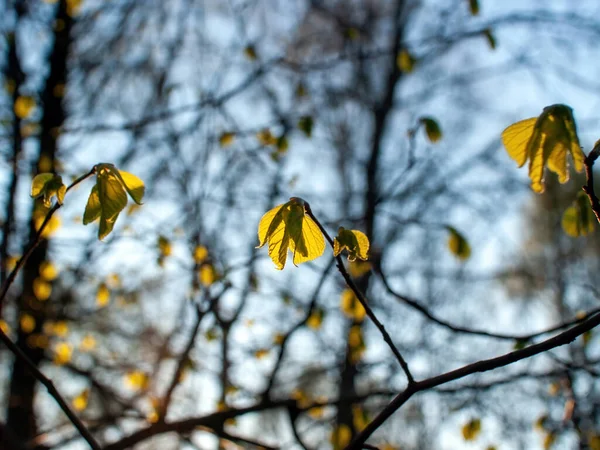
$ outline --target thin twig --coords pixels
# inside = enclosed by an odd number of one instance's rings
[[[414,378],[409,368],[407,363],[393,342],[382,323],[378,320],[373,311],[370,307],[366,298],[356,285],[345,267],[341,256],[339,254],[336,258],[337,266],[348,286],[354,293],[361,304],[364,308],[367,315],[381,333],[385,342],[387,343],[392,352],[395,356],[407,377],[408,385],[414,384]],[[335,246],[332,238],[314,215],[308,203],[304,202],[305,211],[308,215],[317,225],[332,248]]]
[[[595,192],[594,188],[593,165],[600,155],[600,142],[599,140],[584,161],[587,183],[582,188],[588,197],[593,211],[599,224],[600,222],[600,202]]]

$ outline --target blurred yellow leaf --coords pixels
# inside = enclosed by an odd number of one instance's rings
[[[322,324],[324,316],[324,311],[318,308],[314,310],[308,318],[306,323],[308,327],[314,330],[316,330],[320,328]]]
[[[0,319],[0,331],[1,329],[3,333],[7,335],[10,333],[10,328],[6,321],[2,319]]]
[[[33,282],[33,292],[36,298],[40,301],[46,301],[50,297],[52,290],[52,285],[41,277],[37,277]]]
[[[467,441],[471,441],[476,439],[480,433],[481,429],[481,419],[477,418],[472,419],[463,426],[461,431],[463,438]]]
[[[34,317],[31,315],[27,313],[22,313],[19,322],[21,330],[25,333],[30,333],[34,330],[36,325],[36,321]]]
[[[69,327],[67,321],[58,321],[56,322],[46,322],[44,325],[44,332],[49,335],[52,335],[60,337],[65,337],[69,331]]]
[[[266,357],[269,353],[269,351],[270,350],[262,348],[264,349],[259,349],[254,352],[254,355],[256,359],[262,359]]]
[[[84,389],[83,391],[72,400],[72,404],[73,408],[77,411],[81,411],[85,410],[88,404],[89,393],[89,389]]]
[[[276,345],[281,345],[284,341],[285,337],[286,336],[280,333],[278,333],[274,335],[273,339],[273,343]]]
[[[277,206],[269,211],[261,218],[258,229],[259,248],[268,243],[269,255],[279,270],[283,269],[286,262],[288,249],[292,252],[294,266],[321,256],[325,248],[325,240],[318,226],[305,211],[305,201],[293,196],[288,203]]]
[[[469,0],[469,5],[470,13],[474,16],[479,14],[479,4],[478,0]]]
[[[52,281],[58,277],[58,271],[55,265],[50,261],[45,261],[40,264],[39,271],[41,278],[47,281]]]
[[[357,321],[362,321],[366,315],[366,311],[356,296],[354,292],[350,289],[345,289],[341,295],[341,300],[340,307],[342,311],[348,318],[353,319]]]
[[[257,59],[257,52],[255,47],[253,46],[255,45],[249,45],[245,47],[244,52],[245,55],[249,60],[253,61]]]
[[[208,250],[205,246],[199,245],[194,249],[194,253],[193,255],[195,263],[198,264],[202,263],[208,256]]]
[[[167,257],[171,255],[172,253],[172,247],[171,243],[169,239],[162,235],[159,235],[157,241],[157,246],[159,250],[161,258],[162,257]]]
[[[544,436],[543,443],[543,448],[544,450],[548,450],[552,447],[556,440],[556,434],[552,433],[548,433]]]
[[[352,437],[352,433],[350,428],[347,424],[342,424],[337,427],[333,429],[330,438],[330,442],[333,446],[333,450],[341,450],[349,444]]]
[[[448,226],[445,228],[449,231],[448,243],[448,247],[451,253],[461,260],[465,260],[469,258],[471,254],[471,249],[469,244],[465,237],[461,234],[453,227]]]
[[[57,365],[63,365],[71,361],[72,355],[72,347],[69,343],[65,342],[58,342],[54,348],[54,357],[53,362]]]
[[[264,146],[269,146],[277,144],[277,139],[271,132],[268,128],[266,128],[257,133],[256,137],[260,144]]]
[[[102,282],[98,287],[96,295],[96,303],[98,307],[102,307],[107,306],[110,300],[110,291],[107,286],[106,283]]]
[[[522,120],[506,128],[502,134],[502,140],[510,157],[521,167],[529,159],[529,176],[531,180],[531,189],[538,193],[542,193],[545,188],[544,183],[545,167],[557,174],[560,184],[569,181],[569,171],[567,157],[570,153],[576,171],[582,171],[585,157],[580,147],[573,115],[572,109],[566,105],[556,104],[545,108],[539,117]]]
[[[235,140],[235,136],[236,136],[234,132],[223,132],[219,137],[219,145],[222,147],[226,147],[232,145]]]
[[[561,224],[565,233],[572,237],[576,237],[585,236],[594,231],[596,222],[596,218],[592,209],[586,193],[580,191],[577,194],[576,198],[566,210],[563,214]]]
[[[497,43],[495,38],[491,30],[491,29],[488,28],[483,31],[484,38],[485,37],[489,47],[493,50],[495,50],[497,46]]]
[[[600,435],[593,433],[595,434],[591,434],[588,438],[588,444],[590,448],[590,450],[600,450]]]
[[[200,282],[205,288],[210,286],[219,279],[219,275],[213,265],[209,263],[203,263],[198,272],[198,278]]]
[[[353,405],[352,408],[353,418],[353,422],[355,429],[359,432],[363,430],[367,426],[370,421],[369,415],[367,414],[366,410],[359,405]]]
[[[80,351],[84,352],[88,352],[92,350],[96,347],[96,340],[92,335],[88,334],[89,335],[85,335],[81,342],[79,346]]]
[[[36,105],[34,98],[30,96],[20,96],[15,100],[14,107],[14,112],[16,116],[20,119],[24,119],[28,117],[32,112]]]
[[[146,389],[148,386],[149,381],[148,377],[144,372],[136,370],[130,372],[125,375],[125,382],[128,387],[133,390],[137,390]]]
[[[409,73],[413,71],[416,60],[407,49],[402,49],[398,54],[396,59],[396,63],[400,71],[405,73]]]
[[[355,278],[358,278],[367,273],[369,273],[372,267],[371,263],[367,261],[356,260],[350,262],[348,266],[348,270],[351,276]]]

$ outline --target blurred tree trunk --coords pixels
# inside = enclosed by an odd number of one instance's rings
[[[54,43],[50,50],[49,57],[50,72],[42,92],[40,106],[42,110],[40,129],[40,147],[35,172],[55,172],[57,143],[60,128],[65,120],[65,113],[62,103],[62,98],[66,82],[67,62],[73,18],[69,15],[67,0],[61,0],[57,6],[54,24]],[[39,276],[40,266],[47,258],[49,243],[47,239],[43,239],[23,267],[23,283],[21,295],[17,300],[18,317],[29,315],[35,319],[35,326],[33,330],[18,328],[17,343],[26,353],[34,364],[39,365],[43,358],[45,349],[41,346],[35,345],[35,340],[30,338],[43,330],[49,300],[41,301],[37,299],[34,290],[34,281]],[[34,405],[36,381],[20,359],[15,359],[12,370],[7,418],[7,427],[20,441],[27,442],[34,438],[38,432]],[[30,224],[29,237],[30,243],[36,235],[36,217],[41,206],[36,200],[33,206]]]

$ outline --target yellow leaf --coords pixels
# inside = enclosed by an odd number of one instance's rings
[[[193,253],[194,260],[196,264],[199,264],[205,261],[208,256],[208,249],[202,245],[198,245],[194,250],[194,255]]]
[[[268,243],[269,255],[279,270],[284,268],[286,261],[288,249],[292,252],[294,266],[321,256],[325,248],[325,240],[318,226],[305,211],[304,200],[294,197],[289,201],[270,210],[261,218],[258,229],[259,248]]]
[[[367,426],[370,421],[370,419],[365,409],[364,409],[359,405],[352,405],[353,419],[353,423],[356,430],[360,432]]]
[[[321,309],[315,309],[313,311],[308,318],[306,323],[308,327],[314,330],[316,330],[320,328],[322,324],[324,316],[324,311]]]
[[[333,447],[333,450],[341,450],[349,444],[352,437],[352,433],[350,428],[347,424],[342,424],[332,430],[330,437],[330,441]]]
[[[253,45],[249,45],[244,49],[244,53],[247,58],[252,61],[256,60],[258,56],[255,48]]]
[[[128,172],[117,170],[114,172],[118,179],[119,178],[126,190],[129,195],[134,201],[137,205],[141,205],[145,192],[145,186],[142,180],[136,176]]]
[[[590,450],[600,450],[600,435],[596,434],[593,434],[588,437],[588,444],[590,448]]]
[[[543,446],[544,450],[548,450],[552,447],[556,440],[556,434],[552,433],[547,433],[544,438],[543,442]]]
[[[365,274],[370,272],[372,266],[370,262],[358,260],[350,262],[348,266],[348,270],[351,276],[355,278],[358,278]]]
[[[41,278],[47,281],[52,281],[56,279],[58,275],[58,271],[56,267],[51,261],[45,261],[41,263],[39,269],[39,273]]]
[[[144,372],[140,371],[131,371],[125,375],[125,382],[128,387],[133,390],[147,389],[149,381],[148,376]]]
[[[14,112],[16,116],[20,119],[24,119],[28,117],[34,109],[36,105],[34,98],[30,96],[20,96],[15,100],[14,107]]]
[[[359,325],[355,325],[350,328],[348,335],[348,343],[351,350],[350,356],[353,363],[358,363],[362,357],[363,354],[366,349],[366,345],[364,339],[362,327]]]
[[[10,333],[10,328],[6,321],[2,319],[0,319],[0,331],[1,329],[3,333],[7,335]]]
[[[96,303],[98,307],[102,307],[107,306],[110,300],[110,291],[105,283],[100,283],[97,290],[96,297]]]
[[[357,321],[362,321],[366,315],[366,311],[362,305],[359,301],[354,292],[350,289],[345,289],[341,295],[341,302],[340,307],[343,313],[349,318],[353,319]]]
[[[255,359],[262,359],[266,357],[268,355],[269,351],[268,349],[259,349],[254,352]]]
[[[219,275],[213,265],[209,263],[204,263],[200,268],[198,274],[198,278],[200,282],[204,287],[208,287],[212,285],[216,281],[219,279]]]
[[[481,429],[481,419],[475,418],[466,423],[462,428],[462,434],[463,438],[467,441],[471,441],[476,439],[480,433]]]
[[[595,230],[596,218],[585,193],[579,191],[576,198],[570,206],[564,212],[561,223],[562,227],[566,234],[573,237],[585,236]]]
[[[68,333],[69,329],[67,321],[59,321],[57,322],[47,322],[44,326],[44,331],[49,335],[53,335],[61,337],[65,337]]]
[[[532,190],[541,194],[544,190],[545,167],[558,175],[559,182],[564,183],[569,180],[569,169],[566,155],[570,154],[576,171],[582,171],[585,157],[580,147],[576,131],[576,127],[571,107],[560,104],[545,107],[540,117],[527,119],[516,123],[506,128],[502,134],[502,140],[509,154],[517,163],[520,167],[529,159],[529,174]]]
[[[257,133],[256,137],[260,144],[264,146],[269,146],[277,144],[277,139],[271,132],[268,128],[266,128]]]
[[[82,4],[83,0],[67,0],[67,13],[70,17],[74,17],[78,15],[80,11]]]
[[[172,246],[170,241],[164,236],[160,235],[158,238],[157,242],[157,246],[162,257],[167,257],[171,255],[172,253]]]
[[[219,145],[222,147],[226,147],[232,145],[235,140],[235,136],[236,136],[234,132],[224,132],[220,135],[219,140]]]
[[[281,345],[284,341],[285,337],[283,334],[279,333],[278,333],[274,335],[273,339],[273,343],[276,345]]]
[[[414,67],[416,60],[407,49],[402,49],[398,54],[396,59],[396,63],[400,71],[407,73],[411,73]]]
[[[69,343],[65,342],[59,342],[54,349],[54,357],[53,362],[57,365],[63,365],[71,361],[72,355],[72,347]]]
[[[19,322],[21,330],[25,333],[30,333],[34,330],[36,325],[36,321],[34,317],[31,315],[27,313],[22,313]]]
[[[50,297],[52,290],[52,285],[41,277],[39,277],[33,280],[33,292],[36,298],[40,301],[46,301]]]
[[[87,408],[88,403],[89,393],[89,389],[84,389],[83,391],[72,400],[72,404],[73,408],[77,411],[82,411]]]
[[[79,346],[80,351],[84,352],[88,352],[92,350],[96,347],[96,342],[95,338],[91,335],[87,334],[89,335],[84,336]]]
[[[449,233],[448,242],[448,247],[452,254],[454,254],[458,259],[465,260],[469,258],[471,253],[471,249],[469,244],[462,234],[460,234],[454,227],[446,226]]]
[[[356,230],[347,230],[342,227],[339,227],[338,234],[334,239],[334,256],[338,256],[345,249],[348,253],[348,261],[355,261],[356,259],[367,260],[368,258],[368,252],[370,244],[366,235],[360,231]]]

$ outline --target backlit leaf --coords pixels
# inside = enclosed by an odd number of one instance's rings
[[[448,226],[445,228],[449,231],[448,243],[448,247],[452,254],[454,254],[458,259],[465,260],[469,258],[471,253],[471,249],[469,244],[465,237],[461,234],[453,227]]]
[[[341,298],[340,307],[343,313],[349,318],[358,321],[362,321],[366,315],[366,311],[356,296],[354,292],[350,289],[346,289],[341,293]]]
[[[566,155],[570,154],[575,170],[579,172],[583,170],[584,155],[580,147],[576,131],[576,127],[571,108],[561,104],[557,104],[546,107],[538,118],[531,118],[516,123],[506,128],[502,134],[502,140],[509,154],[517,163],[520,167],[529,159],[529,174],[532,189],[539,194],[544,191],[544,179],[546,167],[558,175],[559,182],[564,183],[569,180],[569,168]]]
[[[129,195],[138,205],[142,204],[143,197],[145,193],[145,186],[142,180],[136,176],[130,173],[121,170],[117,170],[115,173],[121,180],[126,190]]]
[[[32,181],[31,193],[31,197],[36,198],[42,197],[43,202],[46,207],[50,207],[52,197],[56,196],[58,203],[62,205],[66,191],[66,186],[63,184],[61,176],[50,173],[42,173],[37,175],[36,175]]]
[[[125,374],[125,383],[130,389],[135,390],[147,389],[149,382],[148,376],[144,372],[140,371],[133,371]]]
[[[52,285],[47,281],[41,277],[37,277],[33,282],[33,292],[36,298],[40,301],[46,301],[50,297],[52,290]]]
[[[596,219],[586,194],[580,191],[573,202],[565,211],[562,217],[562,227],[567,235],[574,237],[584,236],[594,231],[595,227]]]
[[[72,401],[72,405],[75,410],[78,411],[83,411],[87,407],[89,395],[89,389],[84,389],[81,393],[76,396]]]
[[[334,256],[338,256],[345,249],[348,253],[348,261],[355,261],[356,259],[367,260],[368,258],[368,252],[370,244],[366,235],[360,231],[356,230],[348,230],[342,227],[338,228],[338,234],[334,239]]]
[[[98,307],[102,307],[107,306],[110,300],[110,291],[106,284],[105,283],[101,283],[98,287],[96,295],[96,303]]]
[[[47,281],[52,281],[58,277],[58,271],[55,265],[50,261],[45,261],[40,264],[39,273],[41,278]]]
[[[194,255],[193,253],[194,260],[196,264],[199,264],[206,260],[208,256],[208,249],[202,245],[198,245],[194,250]]]
[[[58,342],[54,348],[54,356],[53,360],[54,364],[58,365],[62,365],[66,364],[71,361],[72,357],[72,352],[73,352],[71,344],[64,342]]]
[[[305,211],[305,201],[294,196],[288,203],[277,206],[266,213],[260,220],[258,230],[259,248],[268,243],[269,255],[279,270],[284,268],[286,261],[288,249],[292,252],[294,266],[321,256],[325,248],[325,240],[318,226]]]

